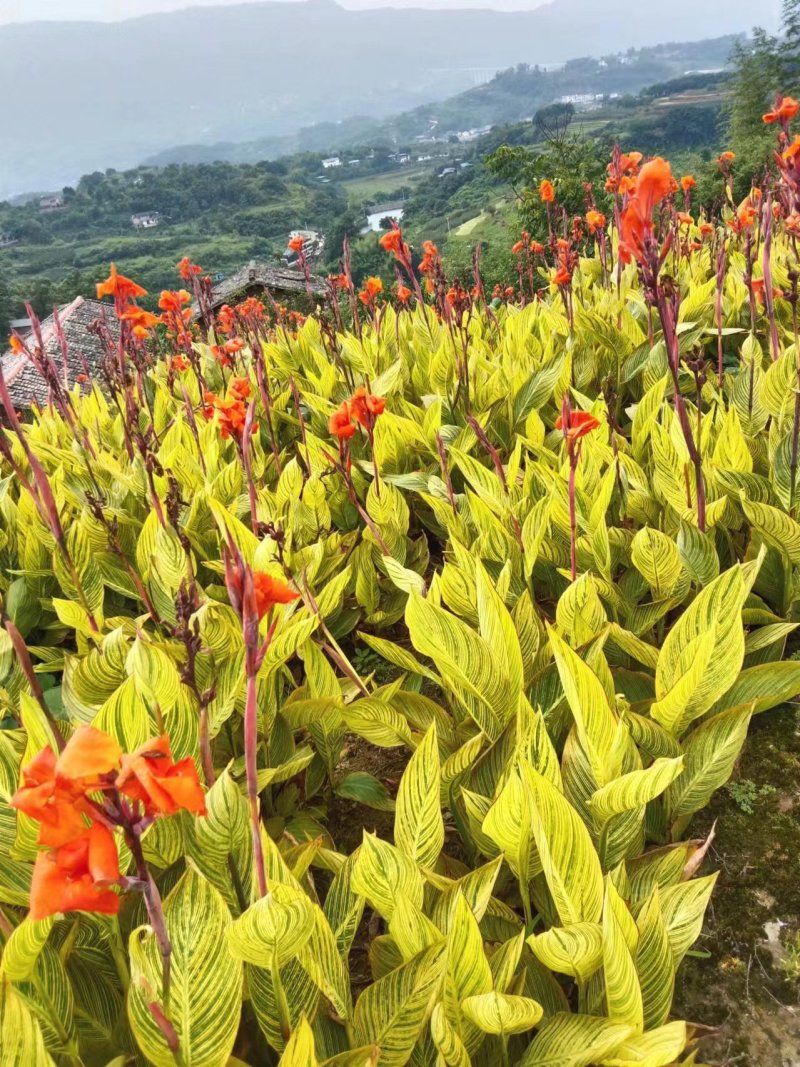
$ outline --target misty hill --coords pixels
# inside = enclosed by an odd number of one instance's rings
[[[656,82],[667,82],[689,70],[721,70],[726,67],[737,37],[731,35],[695,42],[669,43],[599,58],[585,57],[571,60],[555,71],[521,64],[498,73],[490,81],[440,101],[425,104],[382,120],[357,115],[337,123],[320,123],[282,136],[264,137],[251,141],[176,145],[142,161],[148,165],[163,166],[173,163],[205,163],[217,161],[249,163],[301,152],[361,151],[366,145],[389,145],[413,150],[413,140],[419,136],[446,140],[448,132],[514,123],[530,117],[539,109],[567,95],[593,94],[629,98]],[[723,74],[690,75],[693,84],[719,81]]]
[[[329,0],[307,0],[303,3],[259,3],[191,9],[115,23],[59,22],[22,23],[0,27],[0,98],[5,104],[0,140],[0,195],[62,185],[95,168],[131,166],[163,148],[186,142],[242,141],[287,134],[320,121],[336,121],[354,114],[382,117],[454,94],[515,63],[557,63],[577,54],[602,54],[634,46],[651,45],[675,36],[676,29],[695,38],[743,30],[752,22],[752,6],[742,0],[677,0],[669,5],[632,4],[630,0],[558,0],[532,11],[381,9],[348,12]],[[770,7],[758,10],[761,18],[772,22]]]

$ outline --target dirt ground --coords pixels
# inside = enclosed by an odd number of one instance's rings
[[[690,829],[691,836],[701,836],[716,821],[716,836],[701,872],[721,871],[697,948],[708,958],[687,958],[678,975],[674,1015],[716,1028],[700,1038],[698,1060],[721,1067],[800,1067],[800,711],[793,705],[765,713],[754,720],[733,781],[716,795],[709,808],[696,818]]]

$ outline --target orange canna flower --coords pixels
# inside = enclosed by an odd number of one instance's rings
[[[433,271],[434,263],[440,254],[438,248],[431,240],[423,240],[423,256],[418,269],[421,274],[426,274]]]
[[[11,806],[27,815],[40,823],[38,842],[44,845],[59,846],[77,837],[86,826],[83,816],[92,814],[92,808],[86,798],[87,794],[98,789],[101,784],[101,777],[115,769],[119,762],[121,748],[113,738],[89,725],[80,725],[57,758],[50,746],[42,750],[22,770],[22,785],[11,799]]]
[[[299,252],[303,249],[304,241],[303,237],[298,235],[292,238],[288,243],[288,249],[295,252]]]
[[[586,214],[585,218],[590,231],[593,235],[598,230],[604,230],[606,223],[606,218],[604,214],[594,209],[590,209]]]
[[[89,383],[90,379],[88,374],[81,372],[76,377],[76,382],[79,384],[84,384]]]
[[[169,362],[169,369],[181,373],[189,369],[190,365],[189,361],[186,356],[179,354],[171,358]]]
[[[356,433],[356,428],[352,421],[352,415],[349,402],[345,401],[340,406],[331,416],[329,420],[329,432],[334,436],[341,440],[345,440],[350,438]]]
[[[111,296],[121,301],[125,301],[147,295],[147,291],[130,279],[118,273],[115,264],[111,264],[110,274],[108,278],[96,286],[97,299],[101,300],[104,296]]]
[[[569,424],[566,428],[565,435],[568,441],[573,442],[585,436],[600,426],[600,421],[588,412],[578,411],[574,411],[570,413]],[[563,417],[559,415],[554,426],[558,430],[564,430]]]
[[[227,354],[230,355],[236,354],[244,348],[245,343],[243,339],[239,337],[234,337],[225,342],[224,349]]]
[[[767,124],[778,122],[782,123],[787,122],[795,116],[800,108],[800,103],[792,97],[778,97],[776,101],[776,106],[774,110],[767,113],[762,116],[763,122]]]
[[[653,230],[653,221],[652,217],[654,209],[672,190],[673,180],[669,163],[659,156],[647,162],[640,170],[636,180],[635,190],[622,214],[620,240],[620,255],[624,262],[629,262],[631,257],[641,260],[644,253],[644,245],[646,238]]]
[[[691,214],[684,212],[677,212],[677,218],[681,226],[689,226],[693,224],[694,220]]]
[[[141,329],[146,332],[157,325],[160,321],[159,317],[146,310],[133,306],[118,315],[120,321],[130,322],[134,330]]]
[[[555,199],[555,190],[552,182],[547,179],[543,179],[540,183],[539,190],[540,200],[545,203],[552,203]]]
[[[190,281],[193,275],[202,274],[202,267],[192,263],[188,256],[184,256],[177,265],[177,269],[182,277],[185,281]]]
[[[227,304],[221,307],[217,314],[216,323],[219,330],[224,333],[231,333],[235,328],[235,315],[234,310]]]
[[[119,896],[107,887],[119,881],[120,875],[117,847],[112,832],[104,825],[96,823],[83,830],[81,834],[52,852],[42,852],[37,856],[32,877],[30,897],[30,919],[39,920],[55,914],[79,910],[107,914],[116,914],[119,909]]]
[[[244,431],[247,414],[247,409],[243,401],[234,397],[223,399],[217,399],[215,406],[217,412],[220,435],[224,440],[230,437],[241,437]],[[255,431],[255,422],[252,427]]]
[[[706,222],[699,225],[699,231],[702,236],[708,236],[714,233],[715,227],[711,224]]]
[[[545,253],[545,246],[539,242],[535,241],[531,241],[530,245],[530,249],[532,253],[540,255]]]
[[[167,734],[158,738],[149,740],[132,754],[122,756],[120,771],[116,779],[116,786],[128,798],[141,804],[147,815],[172,814],[184,810],[199,814],[205,814],[205,798],[194,761],[190,756],[174,763]]]
[[[372,395],[367,392],[366,388],[362,386],[355,391],[349,403],[349,408],[351,416],[367,429],[374,424],[374,420],[385,411],[385,402],[384,398]]]
[[[793,212],[785,218],[785,227],[788,233],[792,234],[794,236],[800,236],[800,214]]]
[[[274,577],[264,572],[254,571],[253,577],[258,615],[260,619],[277,604],[287,604],[299,599],[300,594],[291,588],[288,583],[279,578]]]
[[[182,315],[182,304],[188,304],[191,300],[191,295],[185,290],[172,291],[164,290],[161,294],[158,304],[159,308],[165,312],[174,312]]]
[[[696,180],[690,175],[684,175],[680,180],[680,186],[684,192],[688,192],[692,188],[696,186]]]
[[[526,248],[526,244],[521,239],[512,246],[511,250],[514,255],[520,254]]]
[[[363,304],[368,305],[373,304],[376,298],[383,290],[383,281],[378,277],[372,276],[367,278],[363,288],[359,294],[359,299]]]
[[[782,158],[787,161],[794,158],[800,151],[800,136],[796,136],[793,140],[785,149],[782,154]]]
[[[641,152],[635,151],[628,153],[623,153],[620,158],[620,171],[624,173],[629,171],[635,174],[643,157]]]
[[[404,249],[404,245],[401,228],[397,227],[389,230],[380,237],[379,242],[384,251],[390,252],[396,256],[401,255]]]
[[[25,346],[17,335],[12,335],[9,340],[9,345],[12,352],[17,355],[22,354],[25,350]]]
[[[228,390],[229,396],[232,396],[235,400],[243,401],[249,398],[251,393],[251,388],[249,380],[243,377],[238,378],[233,378],[230,383]]]
[[[401,304],[407,304],[411,296],[411,289],[402,284],[398,284],[396,291],[396,297]]]
[[[332,286],[341,290],[347,290],[349,287],[348,279],[346,274],[341,273],[337,275],[329,275],[328,279]]]
[[[736,157],[734,151],[726,150],[720,154],[717,160],[718,164],[725,166],[733,163]]]
[[[556,272],[553,278],[553,283],[557,285],[569,285],[572,279],[572,275],[569,269],[562,266]]]

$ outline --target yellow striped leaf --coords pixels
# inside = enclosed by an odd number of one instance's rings
[[[314,923],[311,902],[304,893],[289,886],[276,885],[266,896],[258,900],[227,928],[226,937],[229,950],[234,957],[249,963],[267,968],[275,964],[279,967],[296,957],[311,935]]]
[[[404,1067],[429,1015],[442,980],[447,952],[445,944],[441,943],[426,950],[366,988],[356,1003],[353,1021],[354,1040],[363,1045],[376,1045],[381,1048],[381,1067]]]
[[[669,1016],[674,989],[675,971],[672,950],[661,910],[659,891],[656,886],[637,918],[639,938],[635,962],[641,989],[645,1029],[650,1029],[663,1025]]]
[[[225,1067],[233,1047],[239,1024],[242,994],[242,965],[230,952],[225,934],[230,924],[230,915],[221,895],[192,868],[188,868],[164,903],[164,913],[172,946],[170,1002],[166,1012],[176,1033],[183,1061],[192,1067]],[[131,982],[128,1000],[128,1017],[140,1049],[156,1067],[174,1067],[175,1057],[149,1009],[150,1002],[162,1003],[162,980],[160,955],[154,934],[149,927],[139,927],[130,937]]]
[[[310,1025],[304,1015],[293,1031],[287,1043],[279,1062],[279,1067],[318,1067],[318,1060],[316,1055],[314,1037]]]
[[[671,1067],[686,1048],[688,1041],[687,1027],[685,1022],[677,1020],[637,1036],[628,1038],[617,1047],[611,1056],[603,1060],[604,1067]]]
[[[46,1047],[42,1031],[35,1016],[21,996],[16,991],[9,981],[1,981],[0,986],[0,1064],[5,1067],[52,1067],[53,1061]]]
[[[424,600],[412,592],[407,603],[405,617],[412,643],[417,651],[433,660],[439,672],[467,711],[492,741],[499,736],[501,725],[515,709],[511,702],[510,684],[493,661],[491,652],[484,640],[460,619],[432,603],[430,598]]]
[[[4,977],[12,981],[22,981],[28,977],[35,967],[39,955],[44,947],[54,924],[53,916],[37,921],[27,917],[12,931],[3,948],[0,960],[0,980]]]
[[[626,928],[631,922],[627,907],[615,888],[610,876],[606,880],[606,892],[603,913],[603,966],[606,1001],[609,1018],[615,1021],[628,1024],[638,1033],[643,1029],[643,1007],[642,994],[633,956],[626,937]]]
[[[692,814],[707,804],[713,793],[728,780],[746,738],[751,715],[750,708],[743,707],[720,713],[705,721],[684,739],[684,770],[668,789],[665,800],[669,819],[674,820]]]
[[[602,684],[596,675],[558,635],[555,630],[549,629],[549,636],[561,683],[576,724],[581,743],[589,759],[595,780],[601,786],[614,779],[618,771],[618,761],[613,758],[617,722]]]
[[[556,788],[528,764],[522,764],[523,783],[529,792],[532,804],[532,830],[545,878],[559,916],[563,924],[598,921],[603,907],[603,879],[599,860],[588,831],[576,810]]]
[[[589,806],[598,825],[602,825],[614,816],[624,812],[642,807],[662,793],[681,773],[683,766],[683,756],[656,759],[650,767],[625,774],[593,793],[589,800]]]
[[[664,918],[676,968],[701,932],[706,907],[718,875],[716,873],[711,875],[664,888],[661,892],[661,908]]]
[[[433,1009],[430,1026],[432,1039],[441,1058],[448,1067],[471,1067],[471,1061],[466,1049],[458,1033],[448,1020],[442,1003],[437,1003]]]
[[[589,922],[580,922],[561,927],[552,927],[541,934],[529,937],[527,942],[536,956],[546,967],[559,973],[571,975],[584,983],[596,972],[603,962],[603,939],[602,928],[599,923]]]
[[[634,1034],[634,1027],[602,1017],[560,1012],[545,1019],[537,1033],[520,1060],[520,1067],[589,1067],[605,1059],[629,1037]]]
[[[371,906],[385,918],[391,920],[398,897],[403,896],[418,907],[422,907],[423,893],[423,883],[416,864],[395,847],[372,834],[365,832],[356,858],[351,884],[354,892],[367,899]]]
[[[463,1000],[460,1006],[462,1014],[483,1032],[496,1035],[506,1035],[522,1033],[533,1028],[543,1016],[543,1008],[538,1002],[528,997],[505,994],[491,991],[483,994],[470,996]]]
[[[792,563],[800,563],[800,525],[784,511],[767,504],[759,503],[742,498],[740,503],[748,522],[768,544],[787,555]]]
[[[652,591],[653,599],[659,600],[667,598],[673,591],[679,582],[683,572],[683,566],[678,549],[673,539],[653,528],[646,527],[636,532],[631,545],[631,559],[635,567],[646,580]]]
[[[397,796],[394,832],[395,842],[399,850],[415,863],[424,867],[434,867],[444,843],[444,825],[440,805],[440,789],[441,775],[436,726],[434,722],[412,756],[402,776]]]

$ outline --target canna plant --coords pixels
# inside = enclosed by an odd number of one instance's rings
[[[700,934],[716,875],[703,872],[710,841],[692,836],[692,818],[731,776],[752,718],[800,695],[800,662],[790,657],[798,621],[797,189],[790,109],[778,100],[781,167],[770,185],[716,218],[692,217],[691,181],[674,182],[667,163],[617,151],[609,168],[608,207],[592,193],[585,223],[564,217],[552,182],[541,184],[550,232],[520,242],[518,280],[487,303],[477,256],[474,280],[447,279],[437,247],[426,241],[420,263],[398,228],[380,239],[398,272],[394,298],[374,278],[355,288],[347,254],[323,304],[306,317],[250,299],[212,315],[204,273],[187,259],[178,268],[187,289],[161,294],[159,317],[138,305],[145,292],[114,269],[100,288],[121,330],[96,327],[108,345],[102,381],[68,389],[38,340],[14,339],[51,385],[51,403],[21,419],[0,385],[7,418],[0,432],[0,1049],[3,1063],[368,1065],[667,1065],[696,1062],[693,1026],[670,1015],[676,972]]]

